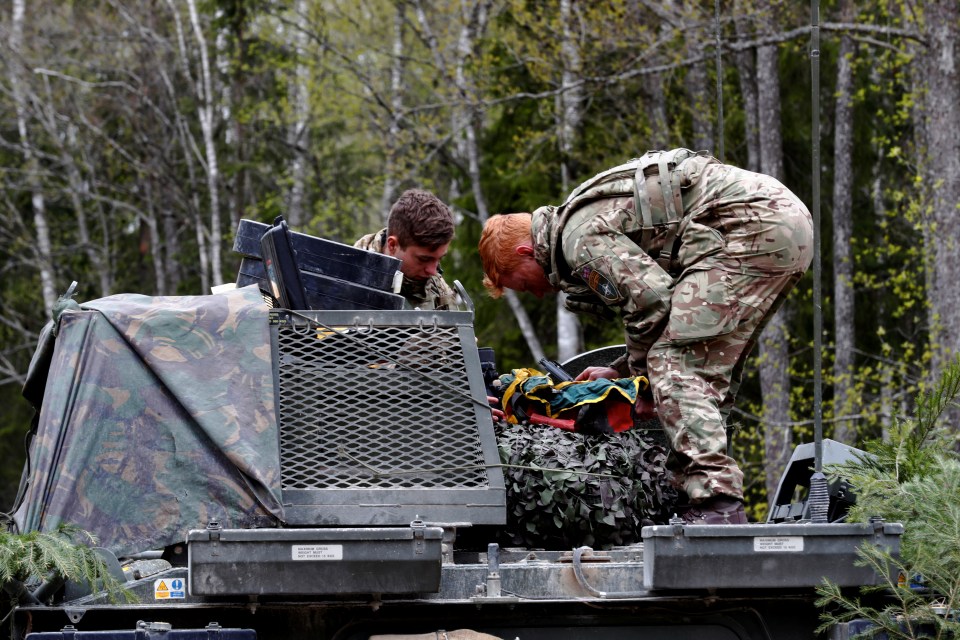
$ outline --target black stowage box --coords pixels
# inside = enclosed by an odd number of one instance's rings
[[[236,284],[238,289],[256,283],[263,292],[270,293],[271,289],[263,261],[257,258],[243,257],[238,272]]]
[[[303,595],[425,593],[439,592],[441,573],[441,550],[443,530],[417,522],[411,527],[298,529],[192,530],[187,535],[190,594],[196,596]]]
[[[401,265],[400,260],[380,253],[368,251],[337,242],[295,232],[289,232],[289,241],[301,270],[344,280],[384,291],[394,291],[394,284]],[[233,247],[234,251],[246,257],[262,259],[261,238],[272,227],[267,224],[245,219],[240,221]]]
[[[305,309],[314,310],[336,310],[369,309],[398,310],[403,309],[405,298],[400,295],[326,276],[305,271],[301,271],[300,275],[304,290]]]
[[[307,309],[307,303],[295,252],[292,248],[289,239],[290,232],[282,217],[278,217],[273,226],[264,233],[261,239],[261,248],[264,264],[272,295],[282,306],[288,309]]]
[[[201,629],[172,629],[168,623],[153,623],[140,621],[135,630],[110,630],[88,631],[79,630],[71,625],[65,626],[60,632],[34,632],[27,634],[26,640],[192,640],[257,640],[256,630],[251,629],[223,628],[214,622]]]
[[[372,288],[308,272],[301,271],[300,276],[304,289],[304,303],[308,309],[324,310],[379,309],[398,310],[403,308],[404,300],[402,296]],[[263,261],[255,258],[243,257],[236,282],[238,288],[255,284],[266,294],[273,296],[272,288]]]

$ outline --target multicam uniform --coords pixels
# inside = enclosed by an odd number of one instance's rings
[[[457,304],[457,294],[444,280],[441,272],[425,280],[415,280],[404,276],[400,293],[405,297],[411,308],[429,310],[433,309],[442,310],[448,310]],[[383,229],[376,233],[365,235],[355,243],[354,247],[371,251],[382,253],[387,237],[387,230]]]
[[[725,421],[733,405],[745,360],[764,326],[811,263],[813,234],[811,215],[801,201],[774,178],[726,165],[707,155],[680,149],[669,152],[655,152],[599,175],[577,188],[561,207],[540,207],[531,216],[536,258],[554,285],[569,293],[574,306],[586,302],[618,308],[624,324],[630,374],[649,376],[658,413],[678,461],[678,480],[693,504],[720,494],[743,499],[743,474],[734,460],[726,455]]]

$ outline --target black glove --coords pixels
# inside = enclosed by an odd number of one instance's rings
[[[574,294],[568,294],[564,302],[565,308],[572,313],[581,314],[585,313],[597,316],[606,320],[611,320],[616,317],[615,311],[605,304],[596,296],[591,293],[576,293]]]

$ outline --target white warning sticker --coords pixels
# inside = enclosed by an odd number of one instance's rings
[[[292,559],[295,561],[339,561],[343,559],[343,545],[292,545]]]
[[[182,578],[168,578],[166,579],[159,579],[154,582],[154,596],[156,600],[177,599],[185,599],[185,584]]]
[[[783,552],[802,552],[804,548],[804,540],[802,536],[767,536],[763,537],[754,537],[754,552],[761,552],[774,553]]]

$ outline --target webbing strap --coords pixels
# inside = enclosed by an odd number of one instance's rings
[[[641,215],[642,228],[653,228],[653,219],[649,196],[646,190],[646,177],[643,170],[648,166],[642,160],[638,163],[634,179],[634,190],[635,210]]]
[[[677,154],[671,153],[661,153],[658,159],[658,179],[661,189],[666,217],[665,223],[666,229],[666,237],[657,261],[665,271],[669,271],[670,263],[672,259],[674,243],[676,239],[682,211],[682,204],[678,203],[676,198],[679,194],[679,183],[669,162]]]

